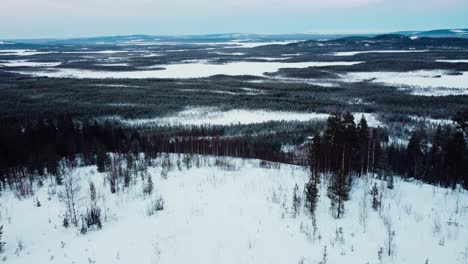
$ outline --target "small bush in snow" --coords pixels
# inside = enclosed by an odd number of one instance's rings
[[[87,212],[85,216],[85,220],[87,225],[87,228],[90,228],[94,226],[100,229],[102,228],[101,215],[101,209],[97,207],[92,207],[91,209],[87,210]]]
[[[63,226],[66,228],[70,227],[69,226],[69,220],[67,216],[65,215],[63,219]]]
[[[164,201],[162,197],[157,198],[159,199],[151,199],[151,200],[147,208],[146,212],[148,216],[151,216],[155,214],[155,213],[164,209]]]

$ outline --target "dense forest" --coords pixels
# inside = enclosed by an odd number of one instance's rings
[[[468,150],[467,145],[468,109],[456,114],[453,119],[458,126],[438,126],[436,130],[428,130],[422,125],[415,128],[407,145],[389,144],[387,132],[384,128],[369,128],[364,116],[357,125],[351,113],[332,113],[328,119],[324,130],[318,127],[310,129],[312,136],[291,153],[283,151],[283,137],[288,135],[222,136],[222,129],[214,127],[203,127],[187,128],[172,134],[155,130],[139,130],[135,128],[121,127],[114,123],[93,120],[77,121],[67,114],[57,116],[53,118],[30,121],[23,121],[12,118],[0,120],[0,180],[3,186],[12,185],[39,176],[60,174],[60,163],[64,160],[78,160],[85,165],[96,164],[99,170],[104,171],[109,159],[109,153],[120,153],[131,157],[143,152],[149,157],[155,157],[160,153],[185,153],[250,158],[304,165],[310,164],[314,173],[324,173],[342,175],[349,184],[353,176],[374,173],[385,179],[394,175],[421,180],[433,184],[454,188],[459,184],[468,189]]]

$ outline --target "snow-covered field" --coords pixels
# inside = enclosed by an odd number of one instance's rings
[[[320,113],[288,112],[284,111],[249,110],[241,109],[236,109],[225,111],[215,107],[189,107],[175,114],[164,117],[147,119],[125,119],[114,117],[112,119],[130,126],[149,126],[153,125],[166,126],[174,126],[178,125],[189,126],[214,125],[252,124],[274,121],[297,121],[326,120],[330,114]],[[375,115],[367,113],[354,113],[355,121],[359,122],[363,114],[370,126],[377,126],[382,125]]]
[[[11,61],[1,62],[0,60],[0,66],[11,67],[55,67],[61,65],[61,62],[33,62],[26,60],[9,60]]]
[[[459,60],[437,60],[435,61],[440,62],[455,63],[468,63],[468,59],[461,59]]]
[[[275,72],[282,68],[299,68],[327,66],[346,65],[353,65],[362,62],[304,62],[292,63],[270,62],[242,62],[234,62],[223,64],[193,63],[172,64],[155,66],[163,69],[152,70],[130,71],[98,71],[78,69],[63,69],[65,68],[44,70],[32,72],[17,72],[23,74],[28,74],[36,76],[40,76],[60,78],[93,78],[97,79],[116,78],[144,79],[145,78],[200,78],[223,74],[232,76],[241,75],[263,76],[265,72]]]
[[[39,55],[55,53],[57,52],[46,52],[34,50],[26,49],[12,49],[6,50],[8,49],[1,49],[0,51],[0,55],[5,56],[3,55],[14,56],[26,56]]]
[[[461,94],[468,94],[468,72],[462,72],[462,74],[449,74],[445,71],[428,71],[401,72],[366,72],[348,73],[343,78],[344,81],[359,81],[370,80],[374,82],[384,83],[395,86],[407,86],[402,89],[408,89],[408,87],[416,93],[420,95],[425,95],[429,96],[434,95]]]
[[[422,52],[426,52],[429,50],[370,50],[368,51],[353,51],[337,52],[333,53],[333,55],[338,56],[353,56],[358,54],[371,53],[407,53]]]
[[[301,197],[304,184],[308,179],[308,173],[304,168],[288,165],[259,166],[259,161],[228,158],[199,157],[199,167],[195,165],[198,156],[193,157],[190,168],[183,165],[178,169],[176,165],[177,154],[166,158],[176,167],[162,174],[161,165],[165,158],[158,158],[149,169],[155,188],[151,196],[143,194],[140,176],[133,178],[130,187],[112,195],[105,174],[97,173],[95,166],[78,168],[74,174],[79,180],[81,188],[77,208],[82,214],[89,203],[89,181],[96,185],[98,197],[97,204],[102,208],[105,219],[102,230],[94,230],[82,235],[76,227],[63,228],[61,220],[66,208],[58,197],[65,190],[47,181],[30,198],[18,199],[8,190],[3,191],[0,203],[0,221],[4,228],[5,251],[0,255],[4,263],[15,264],[46,263],[212,263],[311,263],[320,263],[326,249],[326,263],[393,263],[397,264],[432,263],[467,264],[468,230],[466,223],[468,215],[468,192],[454,191],[415,182],[405,182],[395,177],[395,188],[391,191],[380,181],[367,176],[354,180],[350,201],[346,202],[344,219],[334,219],[329,212],[330,202],[326,195],[327,176],[323,178],[316,212],[317,232],[313,232],[311,216],[302,206],[297,217],[292,212],[293,187],[298,184]],[[371,208],[369,190],[376,182],[382,195],[382,208],[376,212]],[[150,216],[146,212],[153,198],[161,196],[165,202],[164,210]],[[393,235],[392,254],[387,256],[388,233],[383,221],[391,223]],[[42,205],[37,207],[37,199]],[[383,252],[379,260],[379,250]]]

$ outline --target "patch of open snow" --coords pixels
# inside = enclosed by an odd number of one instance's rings
[[[93,84],[89,86],[100,87],[109,87],[126,88],[136,88],[141,87],[136,85],[119,84]]]
[[[465,31],[460,29],[452,29],[454,30],[450,30],[454,33],[460,34],[464,34],[468,33],[468,32]]]
[[[225,111],[221,111],[215,107],[198,107],[194,108],[188,108],[173,115],[158,118],[146,119],[124,119],[116,118],[116,120],[131,126],[146,126],[150,125],[171,126],[179,125],[188,126],[215,125],[224,125],[245,124],[260,123],[274,121],[308,121],[316,119],[326,119],[329,114],[291,112],[256,110],[246,110],[240,109]]]
[[[248,57],[244,59],[248,59],[263,60],[270,61],[285,60],[293,58],[291,57],[281,57],[277,58],[273,57]]]
[[[227,42],[227,43],[236,45],[232,47],[226,47],[229,48],[237,48],[237,46],[240,46],[242,48],[253,48],[261,46],[272,45],[284,45],[300,42],[298,41],[281,41],[263,42],[245,42],[235,41]]]
[[[210,53],[219,55],[228,56],[242,56],[246,54],[247,53],[239,52],[235,52],[231,53],[227,52],[210,52]]]
[[[416,121],[421,122],[427,123],[435,125],[453,125],[456,123],[452,120],[448,119],[437,119],[426,117],[424,117],[411,115],[408,117]]]
[[[13,60],[5,62],[0,62],[0,66],[9,67],[55,67],[61,65],[61,62],[32,62],[25,60]]]
[[[302,122],[314,120],[326,120],[330,114],[320,113],[288,112],[282,111],[248,110],[242,109],[238,109],[223,111],[215,107],[198,107],[190,108],[190,107],[175,114],[164,117],[145,119],[124,119],[117,117],[110,118],[127,125],[132,126],[150,126],[154,125],[163,126],[191,126],[214,125],[254,124],[275,121],[297,121]],[[355,121],[357,124],[363,115],[367,119],[368,125],[374,127],[382,125],[377,119],[374,114],[364,113],[354,113]]]
[[[95,64],[93,65],[100,66],[107,66],[111,67],[126,66],[131,66],[127,63],[108,63],[106,64]]]
[[[100,51],[75,51],[61,52],[64,54],[110,54],[125,53],[132,52],[134,51],[122,50],[102,50]]]
[[[445,71],[437,70],[427,71],[429,70],[420,70],[422,71],[398,72],[363,72],[349,73],[344,76],[343,80],[348,81],[360,81],[369,80],[375,82],[383,83],[396,86],[402,85],[407,86],[427,88],[455,88],[467,90],[468,88],[468,72],[464,72],[460,75],[455,75],[449,74]]]
[[[273,264],[296,263],[320,263],[326,246],[327,263],[379,263],[394,264],[435,263],[463,263],[467,245],[468,229],[466,225],[468,194],[465,190],[452,190],[395,177],[393,190],[387,189],[385,182],[368,176],[354,177],[349,201],[345,202],[345,213],[342,219],[334,219],[330,213],[330,200],[327,196],[327,180],[318,186],[319,198],[315,212],[318,233],[314,234],[310,213],[302,205],[295,217],[291,208],[294,186],[299,186],[300,191],[309,178],[308,169],[297,166],[278,164],[263,167],[258,160],[193,156],[187,160],[197,160],[200,165],[169,170],[168,177],[162,177],[162,164],[166,159],[169,164],[182,163],[175,154],[162,156],[152,161],[146,177],[151,177],[155,187],[153,195],[143,195],[140,177],[131,177],[135,182],[123,191],[111,194],[106,174],[97,172],[96,166],[80,167],[73,174],[80,186],[76,207],[79,212],[85,212],[90,203],[88,182],[93,181],[98,194],[96,203],[106,216],[101,230],[90,231],[85,235],[79,234],[79,227],[64,228],[62,224],[65,207],[57,195],[64,192],[64,186],[46,183],[42,188],[36,188],[33,196],[19,200],[8,187],[2,193],[0,208],[3,231],[2,240],[6,242],[2,255],[8,264],[41,263],[136,263],[140,264],[161,263],[201,263],[210,264],[269,263]],[[382,211],[373,211],[370,205],[372,199],[368,194],[374,184],[378,185]],[[165,208],[150,217],[146,212],[150,202],[160,196],[165,200]],[[387,232],[384,221],[391,222],[393,255],[387,256]],[[36,207],[36,198],[43,205]],[[379,249],[384,251],[379,261]],[[301,190],[298,195],[303,198]]]
[[[4,49],[0,49],[0,56],[7,56],[5,55],[11,56],[26,56],[39,55],[56,53],[58,52],[46,51],[48,52],[34,50],[26,49],[10,49],[8,50]]]
[[[468,63],[468,59],[460,59],[458,60],[436,60],[436,62],[440,62],[453,63]]]
[[[17,72],[17,73],[36,76],[44,76],[58,78],[93,78],[97,79],[114,78],[144,79],[147,78],[202,78],[220,74],[229,75],[244,75],[263,76],[265,72],[275,72],[282,68],[297,68],[316,67],[336,65],[353,65],[363,62],[302,62],[292,63],[270,62],[230,62],[232,63],[220,64],[191,63],[160,65],[155,65],[156,67],[165,69],[136,71],[98,71],[78,69],[66,69],[62,68],[45,71],[25,72]]]
[[[404,53],[411,52],[409,53],[420,52],[427,52],[430,50],[371,50],[369,51],[354,51],[340,52],[336,52],[332,54],[335,56],[353,56],[358,54],[369,53]]]

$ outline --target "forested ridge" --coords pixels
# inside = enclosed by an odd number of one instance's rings
[[[96,164],[103,171],[109,159],[108,153],[117,153],[134,156],[138,153],[144,153],[149,157],[155,157],[160,153],[183,153],[252,158],[289,163],[311,164],[314,173],[326,173],[343,177],[350,184],[352,177],[375,172],[379,177],[386,178],[394,175],[421,180],[428,183],[454,188],[459,184],[468,189],[468,165],[467,132],[468,109],[457,113],[454,119],[458,126],[438,126],[435,131],[427,129],[422,125],[415,128],[407,145],[390,143],[385,128],[371,128],[364,117],[356,124],[351,113],[331,113],[324,130],[319,127],[312,128],[313,134],[302,146],[302,156],[298,160],[297,153],[285,153],[282,149],[284,135],[232,136],[222,136],[222,129],[208,126],[184,129],[173,134],[154,131],[140,131],[135,128],[124,128],[112,123],[93,120],[77,121],[67,114],[31,121],[24,121],[13,118],[0,120],[0,177],[3,187],[28,179],[32,180],[35,176],[58,175],[61,161],[78,159],[85,165]]]

